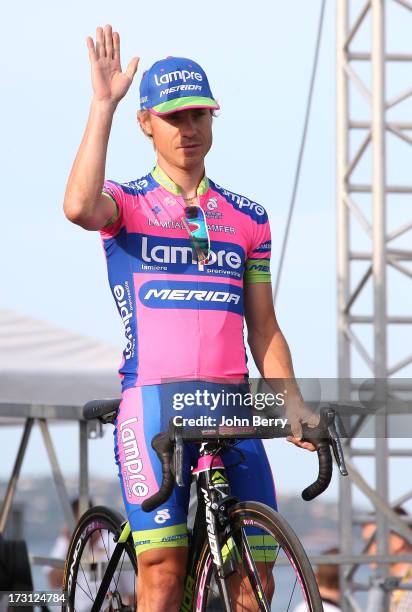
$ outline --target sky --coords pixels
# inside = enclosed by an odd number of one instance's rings
[[[145,175],[154,163],[153,150],[136,125],[141,72],[158,59],[169,55],[188,56],[202,64],[222,109],[214,123],[214,145],[206,161],[207,174],[219,184],[263,204],[269,213],[273,246],[272,275],[276,271],[294,177],[310,75],[320,2],[270,0],[210,2],[203,5],[182,0],[177,4],[158,0],[155,12],[148,3],[99,1],[60,3],[42,0],[37,3],[3,3],[0,11],[3,25],[0,60],[2,97],[0,161],[2,172],[3,233],[0,247],[2,278],[0,306],[88,335],[119,348],[123,346],[122,328],[109,290],[103,252],[98,235],[68,223],[61,211],[66,183],[86,122],[91,98],[90,69],[85,39],[95,35],[96,26],[110,23],[120,34],[123,69],[133,55],[141,56],[139,71],[128,93],[116,111],[109,146],[105,176],[121,182]],[[275,306],[279,322],[291,349],[296,374],[301,377],[334,377],[337,373],[336,339],[335,54],[335,2],[328,0],[309,132],[278,302]],[[270,450],[273,461],[289,467],[280,474],[280,487],[297,491],[308,483],[306,466],[315,467],[315,457],[284,444],[283,450]],[[410,51],[405,25],[411,17],[398,6],[388,18],[387,46]],[[390,174],[403,181],[410,165],[405,143],[391,141]],[[110,434],[93,449],[96,470],[114,470]],[[411,299],[398,277],[391,276],[391,308],[410,312]],[[390,344],[390,358],[396,361],[406,354],[412,334],[404,328]],[[73,471],[73,434],[56,433],[65,467]],[[406,217],[404,200],[393,207],[397,214],[389,219],[391,228]],[[47,469],[41,450],[25,470],[43,471]],[[399,70],[387,83],[391,91],[407,88]],[[354,356],[355,374],[370,376],[360,359]],[[356,176],[360,181],[367,173],[370,160],[366,157]],[[362,116],[362,100],[354,93],[354,110]],[[366,43],[371,32],[367,22],[358,44]],[[0,476],[7,474],[7,464],[2,465]],[[10,447],[10,433],[2,432]],[[336,497],[336,482],[329,495]],[[364,240],[355,226],[354,236]],[[365,65],[358,68],[368,78]],[[33,439],[33,449],[41,443]],[[366,294],[364,306],[371,302]]]
[[[203,64],[222,110],[215,122],[213,148],[207,159],[207,174],[218,183],[263,204],[269,212],[273,237],[275,263],[280,249],[297,156],[318,14],[309,3],[300,2],[301,18],[297,21],[289,3],[257,2],[253,8],[246,2],[209,4],[206,10],[193,9],[193,3],[179,2],[179,9],[160,1],[161,17],[154,25],[149,11],[134,3],[123,3],[121,9],[105,2],[74,3],[64,6],[48,5],[40,12],[48,18],[39,20],[37,9],[29,7],[26,20],[22,21],[19,8],[7,8],[8,28],[2,43],[12,58],[2,68],[7,90],[2,117],[2,166],[5,178],[3,197],[14,203],[6,209],[7,226],[19,228],[18,248],[13,230],[3,237],[2,251],[13,255],[13,266],[5,266],[3,281],[8,288],[2,301],[4,305],[121,346],[122,332],[107,284],[104,258],[98,235],[69,224],[61,212],[67,178],[84,130],[91,97],[90,70],[85,38],[107,22],[120,32],[123,68],[134,54],[141,57],[140,69],[131,89],[116,111],[107,158],[107,177],[122,181],[144,176],[154,163],[152,145],[144,139],[136,123],[139,75],[157,59],[169,55],[189,55]],[[334,121],[332,97],[324,98],[318,88],[295,221],[277,314],[291,345],[297,370],[309,376],[312,362],[310,346],[319,339],[314,325],[301,341],[300,323],[322,313],[325,351],[312,375],[334,375],[336,368],[326,351],[334,348],[334,294],[319,277],[334,279]],[[333,97],[333,10],[328,10],[319,77],[327,81]],[[328,167],[327,179],[313,189],[313,176],[319,167]],[[322,235],[322,241],[307,239],[310,226]],[[323,146],[315,147],[318,132]],[[318,269],[320,259],[327,259],[327,264]],[[299,296],[305,295],[305,310]],[[267,46],[271,39],[275,43],[273,49]],[[313,299],[320,288],[320,300]]]

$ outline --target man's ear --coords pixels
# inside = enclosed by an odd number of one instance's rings
[[[144,134],[149,137],[152,138],[151,124],[150,117],[150,113],[146,110],[141,110],[137,111],[137,119]]]

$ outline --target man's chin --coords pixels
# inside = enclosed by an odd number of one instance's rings
[[[205,155],[201,154],[202,153],[197,152],[197,154],[189,153],[190,154],[185,153],[179,156],[179,165],[182,169],[186,170],[190,170],[199,166],[199,164],[203,162]]]

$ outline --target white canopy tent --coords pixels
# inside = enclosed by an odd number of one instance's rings
[[[117,371],[122,351],[91,338],[62,329],[45,322],[21,315],[9,310],[0,310],[0,402],[81,406],[89,399],[120,396],[120,381]]]
[[[82,405],[92,399],[120,397],[121,386],[117,371],[121,351],[101,342],[16,313],[9,310],[0,310],[0,426],[22,424],[23,430],[14,465],[0,511],[0,534],[4,531],[10,513],[19,476],[33,424],[38,422],[51,465],[53,477],[62,506],[67,524],[74,529],[74,518],[65,484],[48,426],[50,422],[77,422],[79,429],[79,490],[82,512],[88,507],[88,436],[100,434],[97,422],[85,422],[82,418]],[[30,555],[32,563],[51,564],[49,559]]]

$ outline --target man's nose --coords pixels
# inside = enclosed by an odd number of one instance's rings
[[[186,137],[192,136],[195,134],[196,130],[195,122],[193,118],[189,116],[186,116],[182,121],[180,126],[180,130],[182,134],[183,135],[188,136]]]

